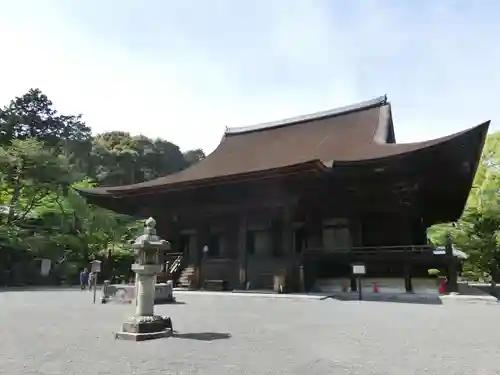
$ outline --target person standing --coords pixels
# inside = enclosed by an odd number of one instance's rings
[[[89,273],[87,268],[84,268],[80,273],[80,286],[82,291],[85,290],[89,280]]]

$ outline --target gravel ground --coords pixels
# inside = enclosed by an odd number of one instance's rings
[[[206,375],[243,374],[295,374],[299,375],[356,374],[432,374],[449,375],[500,374],[500,336],[497,328],[500,306],[488,304],[425,305],[375,302],[343,302],[335,300],[280,299],[226,295],[179,295],[180,304],[157,306],[156,313],[171,316],[178,336],[145,342],[115,341],[113,334],[133,311],[133,305],[92,305],[91,293],[72,290],[55,291],[13,291],[0,293],[0,375],[61,374],[123,375],[134,374],[202,374]]]

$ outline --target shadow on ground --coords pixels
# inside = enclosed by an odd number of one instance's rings
[[[362,301],[378,302],[401,303],[413,304],[434,305],[442,305],[443,303],[439,296],[427,296],[424,298],[419,298],[413,295],[391,296],[392,295],[386,296],[381,295],[375,296],[371,295],[367,295],[362,297]],[[334,295],[326,296],[320,299],[321,300],[332,299],[340,301],[358,301],[359,299],[358,295],[353,295],[347,294],[345,295]]]
[[[203,341],[212,341],[231,338],[231,335],[227,333],[206,332],[196,333],[182,333],[174,332],[172,336],[174,338],[187,339]]]

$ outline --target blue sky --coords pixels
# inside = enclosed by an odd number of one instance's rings
[[[387,94],[393,106],[397,141],[416,141],[446,135],[491,119],[495,130],[500,122],[500,47],[500,1],[404,0],[163,0],[43,0],[0,0],[0,41],[2,46],[0,96],[1,105],[32,87],[38,87],[47,93],[60,111],[81,113],[94,131],[121,130],[167,139],[186,149],[201,147],[210,152],[217,146],[226,126],[248,125],[337,107]]]

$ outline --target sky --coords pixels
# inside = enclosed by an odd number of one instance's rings
[[[166,139],[185,149],[201,148],[210,153],[220,141],[226,127],[250,125],[339,107],[387,94],[392,106],[397,142],[409,142],[441,137],[492,119],[491,131],[500,129],[500,49],[497,44],[500,34],[500,0],[439,0],[145,0],[0,0],[0,106],[32,88],[40,88],[62,113],[81,114],[94,133],[116,130]]]

